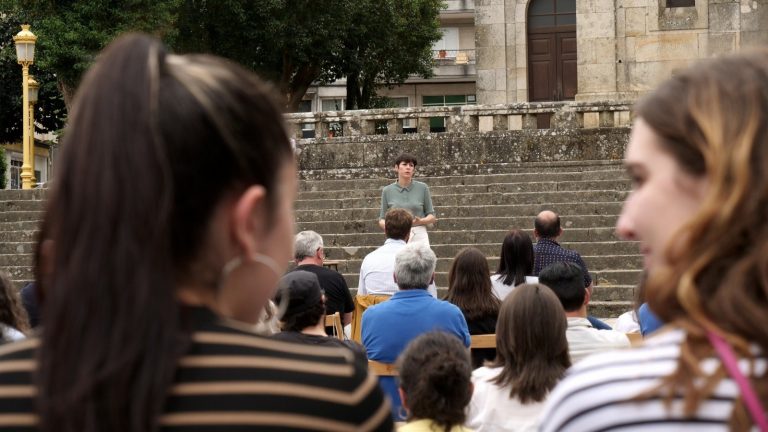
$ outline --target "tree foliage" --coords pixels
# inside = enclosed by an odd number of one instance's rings
[[[21,19],[10,9],[4,9],[5,13],[0,15],[0,142],[20,142],[23,136],[22,123],[22,76],[21,67],[17,62],[13,36],[20,31]],[[66,117],[66,111],[64,101],[57,87],[57,76],[49,70],[40,68],[36,63],[31,67],[30,72],[40,84],[38,102],[35,107],[35,117],[36,131],[41,133],[48,132],[55,132],[63,128]]]

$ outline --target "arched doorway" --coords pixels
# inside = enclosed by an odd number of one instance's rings
[[[573,100],[577,91],[577,50],[576,27],[576,0],[531,0],[527,12],[529,101],[552,101]]]

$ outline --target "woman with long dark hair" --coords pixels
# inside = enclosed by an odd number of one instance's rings
[[[0,394],[12,385],[15,397],[0,399],[3,427],[69,432],[86,431],[222,430],[232,428],[255,430],[326,430],[391,429],[390,411],[372,377],[355,365],[350,354],[336,349],[309,348],[256,335],[249,331],[261,315],[292,255],[297,168],[279,108],[268,87],[244,68],[220,58],[201,55],[180,56],[168,54],[158,41],[143,35],[127,35],[109,45],[83,79],[75,98],[44,217],[46,236],[38,268],[46,271],[37,280],[44,295],[42,335],[0,348]]]
[[[571,365],[566,337],[567,320],[559,299],[548,287],[538,284],[523,284],[514,290],[503,302],[499,316],[496,334],[497,356],[493,362],[473,372],[472,379],[475,388],[468,412],[467,425],[477,431],[536,431],[539,423],[539,415],[543,408],[543,404],[552,389]]]
[[[649,426],[657,430],[768,431],[768,325],[768,155],[768,49],[705,60],[677,74],[639,102],[634,111],[636,118],[625,156],[625,165],[634,187],[625,202],[616,227],[617,234],[639,244],[647,274],[644,294],[649,307],[666,325],[636,349],[593,356],[577,364],[552,395],[543,426],[544,431],[635,430]]]
[[[462,312],[467,323],[470,335],[493,334],[496,330],[496,323],[501,302],[492,293],[488,266],[486,257],[476,248],[470,247],[461,250],[456,256],[453,261],[448,274],[448,293],[445,300],[457,306]],[[472,349],[473,367],[480,367],[484,361],[493,359],[496,355],[496,350],[492,348]]]
[[[502,301],[513,290],[515,286],[525,283],[535,283],[539,280],[534,276],[532,276],[534,267],[534,250],[532,241],[529,235],[523,231],[518,229],[511,229],[504,238],[500,252],[498,270],[491,278],[493,293]]]
[[[29,329],[28,317],[22,305],[19,295],[7,273],[0,271],[0,343],[4,343],[17,340],[23,339],[26,333]]]

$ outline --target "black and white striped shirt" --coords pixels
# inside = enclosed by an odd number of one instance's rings
[[[688,431],[727,431],[733,408],[733,401],[741,394],[737,384],[729,378],[721,381],[712,395],[701,404],[693,417],[683,416],[682,397],[674,398],[670,410],[666,409],[662,399],[657,397],[641,401],[632,400],[638,395],[657,386],[666,375],[673,373],[677,366],[680,353],[680,345],[686,334],[681,330],[669,330],[648,339],[644,345],[635,349],[618,351],[591,356],[572,367],[563,381],[553,390],[542,415],[541,431],[660,431],[665,430]],[[718,358],[701,359],[700,366],[705,373],[713,373],[720,363]],[[766,358],[762,355],[756,362],[756,376],[763,376],[767,365]],[[739,365],[743,373],[748,374],[749,367],[747,360],[741,360]]]
[[[355,362],[352,351],[343,348],[305,345],[271,339],[240,330],[220,319],[207,309],[197,308],[193,310],[196,331],[192,335],[192,346],[179,362],[175,381],[171,386],[164,414],[159,419],[161,430],[166,431],[315,431],[392,431],[391,408],[378,386],[377,380]],[[34,408],[33,372],[36,368],[35,353],[39,343],[38,337],[0,347],[0,430],[35,431],[38,421]]]

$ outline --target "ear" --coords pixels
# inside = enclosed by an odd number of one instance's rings
[[[585,291],[584,305],[588,305],[590,301],[591,295],[591,290],[584,287]]]
[[[393,271],[393,279],[395,283],[396,285],[397,283],[397,278],[395,273]]]
[[[533,232],[535,238],[540,238],[540,234],[539,233],[535,228]]]
[[[560,228],[558,233],[558,237],[562,235],[564,231],[563,228]]]
[[[245,256],[252,256],[259,251],[259,241],[266,231],[265,227],[268,214],[268,209],[266,203],[266,191],[264,187],[260,185],[254,185],[247,188],[236,200],[232,208],[231,217],[232,234],[235,242]]]
[[[474,392],[474,385],[470,380],[469,386],[469,390],[470,398]]]
[[[411,237],[410,230],[406,235],[404,239],[404,240],[407,244],[410,239],[410,235]]]
[[[433,284],[435,279],[435,273],[433,272],[430,280],[429,285]]]
[[[398,387],[398,393],[400,397],[402,405],[406,410],[407,412],[408,408],[406,398],[406,394],[402,387]]]

